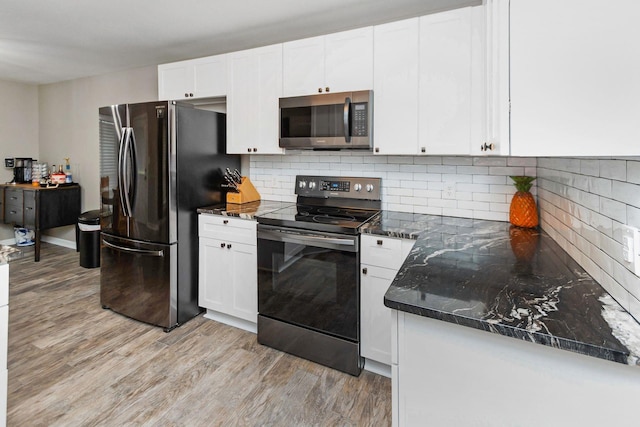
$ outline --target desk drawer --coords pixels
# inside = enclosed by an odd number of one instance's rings
[[[16,224],[23,225],[23,211],[22,206],[18,207],[11,205],[7,205],[5,208],[5,223],[12,223]]]
[[[5,191],[5,200],[7,205],[13,205],[22,207],[23,203],[23,189],[7,188]]]

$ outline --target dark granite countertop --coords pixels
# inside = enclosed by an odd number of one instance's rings
[[[369,234],[416,240],[421,233],[427,229],[428,221],[432,216],[422,214],[418,214],[383,210],[380,215],[373,220],[363,226],[360,230],[362,234]]]
[[[255,220],[255,217],[261,215],[292,205],[292,202],[287,202],[264,200],[242,204],[222,204],[200,208],[196,209],[199,214],[210,214],[235,217],[246,219]]]
[[[419,215],[416,222],[422,229],[413,248],[384,297],[385,306],[398,310],[600,358],[633,365],[640,365],[640,324],[629,314],[554,241],[544,231],[513,228],[505,222],[426,215]],[[384,218],[376,233],[384,234]],[[363,232],[375,233],[377,227],[373,226]],[[399,229],[409,225],[399,219]]]

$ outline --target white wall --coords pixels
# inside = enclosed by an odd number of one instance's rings
[[[38,98],[38,86],[0,80],[0,161],[2,165],[0,169],[0,182],[4,183],[13,180],[13,170],[4,168],[4,158],[15,157],[29,157],[38,159],[39,155]],[[14,237],[13,228],[2,224],[0,228],[0,240]]]
[[[99,197],[99,162],[98,139],[98,109],[106,105],[157,100],[157,66],[152,66],[98,76],[39,86],[39,104],[36,108],[36,116],[39,112],[40,160],[48,162],[49,166],[62,163],[65,157],[70,157],[74,180],[82,186],[82,211],[100,208]],[[48,230],[45,234],[53,237],[75,242],[74,226]]]

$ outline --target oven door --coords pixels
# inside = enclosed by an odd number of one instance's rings
[[[359,341],[359,236],[353,236],[284,228],[258,224],[258,312],[264,316],[355,342]]]

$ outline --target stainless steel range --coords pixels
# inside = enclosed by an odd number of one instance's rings
[[[295,192],[298,196],[296,205],[258,216],[258,342],[356,376],[361,372],[363,362],[359,349],[360,330],[359,325],[360,295],[359,267],[360,259],[360,241],[359,230],[362,225],[379,215],[381,203],[380,190],[381,178],[296,176]]]

